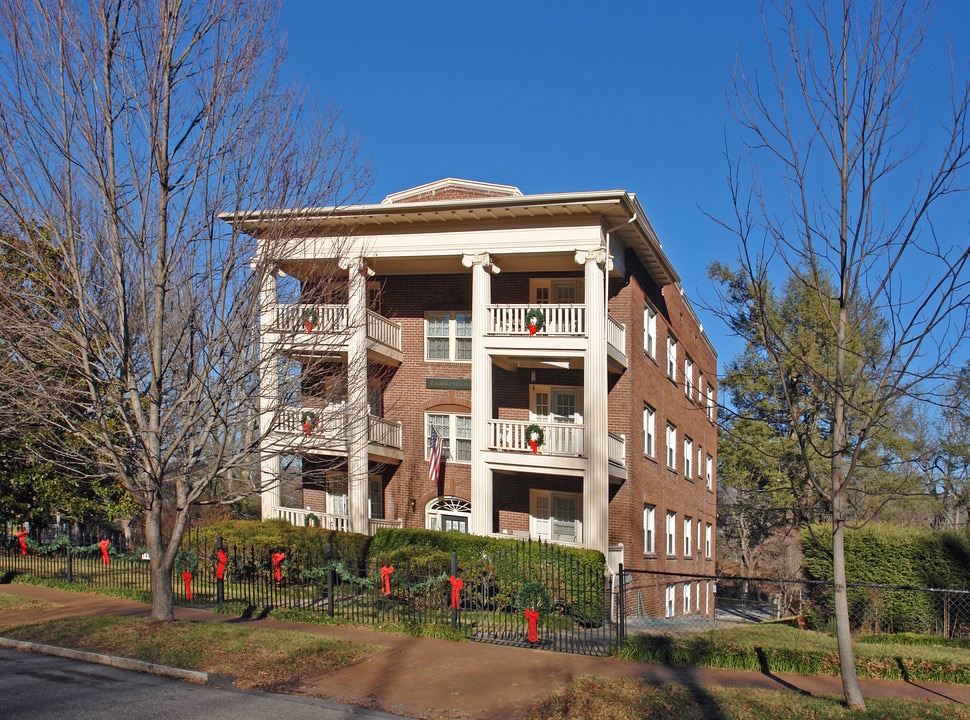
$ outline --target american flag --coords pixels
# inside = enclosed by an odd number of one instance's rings
[[[429,479],[433,485],[437,485],[439,480],[443,446],[443,439],[433,426],[430,428],[430,443],[431,449],[429,463]]]

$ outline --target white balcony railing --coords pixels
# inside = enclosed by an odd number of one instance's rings
[[[608,454],[610,462],[622,467],[626,467],[625,452],[625,435],[609,432],[608,439]]]
[[[347,442],[347,418],[345,405],[322,407],[307,406],[283,408],[277,417],[277,432],[285,435]],[[400,422],[368,415],[368,438],[369,442],[397,449],[402,449],[402,426]]]
[[[346,532],[350,531],[349,519],[347,516],[330,513],[315,512],[300,508],[278,507],[274,508],[274,517],[283,519],[293,525],[300,526],[306,526],[308,516],[312,515],[319,521],[320,527],[325,529]],[[399,528],[404,526],[403,519],[392,520],[370,518],[368,522],[370,535],[374,535],[377,529],[384,527],[390,527]]]
[[[274,330],[281,333],[290,333],[297,338],[301,336],[319,337],[345,333],[350,329],[348,305],[316,304],[301,304],[299,305],[278,305],[276,309],[276,322]],[[400,324],[392,321],[375,312],[367,310],[367,335],[368,339],[398,351],[402,349]]]
[[[625,354],[625,326],[618,321],[612,316],[608,314],[606,331],[607,343],[621,352]]]
[[[543,431],[543,443],[536,448],[536,453],[542,455],[564,455],[581,457],[585,455],[585,426],[576,424],[562,423],[536,423]],[[488,448],[492,450],[533,453],[527,428],[533,423],[522,421],[489,420],[487,424]]]
[[[584,336],[586,332],[586,306],[582,304],[564,304],[518,305],[487,305],[488,319],[486,333],[492,335],[529,335],[529,324],[526,317],[530,309],[540,310],[544,317],[544,327],[535,334],[542,336]]]

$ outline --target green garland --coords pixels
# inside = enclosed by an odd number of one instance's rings
[[[544,615],[548,614],[552,608],[552,599],[549,593],[543,585],[535,581],[527,581],[522,583],[515,597],[515,605],[517,609],[521,611],[529,609],[539,612]]]
[[[544,314],[539,308],[530,308],[525,315],[526,326],[533,324],[533,319],[537,330],[542,330],[545,326],[545,321]]]
[[[531,440],[533,432],[538,437],[536,438],[537,446],[540,447],[544,444],[544,431],[538,424],[532,423],[526,429],[526,439],[527,445]]]
[[[304,411],[301,416],[301,424],[309,425],[310,430],[315,429],[316,425],[316,414],[312,411]]]

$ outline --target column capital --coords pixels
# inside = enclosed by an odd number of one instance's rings
[[[355,269],[363,276],[369,278],[374,276],[375,272],[363,257],[342,257],[338,259],[338,265],[341,269],[349,271]]]
[[[574,258],[575,262],[580,265],[584,265],[590,262],[595,262],[596,264],[603,265],[608,272],[613,269],[612,257],[608,252],[606,248],[601,247],[592,250],[586,249],[577,249]]]
[[[486,270],[492,274],[499,274],[501,270],[495,262],[487,252],[473,254],[463,254],[461,262],[464,267],[471,268],[475,265],[481,265]]]

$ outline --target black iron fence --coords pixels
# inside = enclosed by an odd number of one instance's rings
[[[444,626],[479,641],[587,654],[604,654],[624,637],[624,596],[597,566],[584,565],[555,544],[526,541],[468,560],[452,554],[448,563],[408,562],[392,565],[335,558],[330,547],[318,551],[250,546],[223,546],[222,540],[191,533],[176,560],[172,581],[177,604],[205,608],[235,603],[243,613],[265,614],[272,610],[322,614],[354,624],[398,624],[410,626]],[[24,574],[121,591],[149,601],[151,588],[147,555],[118,547],[114,538],[74,538],[62,533],[44,542],[8,527],[0,554],[0,577]]]

